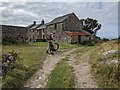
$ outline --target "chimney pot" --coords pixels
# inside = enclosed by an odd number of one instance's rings
[[[33,24],[36,25],[36,21],[33,21]]]
[[[44,19],[42,19],[41,24],[45,24]]]

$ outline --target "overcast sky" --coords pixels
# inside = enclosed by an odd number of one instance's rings
[[[97,35],[101,37],[109,37],[109,38],[113,37],[117,37],[118,35],[118,3],[116,2],[2,2],[2,4],[0,7],[0,11],[2,14],[2,24],[9,25],[26,26],[32,23],[34,22],[32,21],[37,21],[37,23],[40,23],[43,18],[47,24],[47,22],[49,22],[53,19],[59,16],[74,12],[78,17],[80,19],[85,19],[88,17],[95,19],[97,19],[100,24],[102,24],[102,26],[101,30],[98,31]]]

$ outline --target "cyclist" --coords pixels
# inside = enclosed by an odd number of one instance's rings
[[[47,39],[49,43],[48,45],[48,49],[51,47],[53,51],[54,49],[55,51],[54,44],[54,40],[53,33],[50,33],[50,36],[49,34]],[[48,54],[48,50],[47,51]]]

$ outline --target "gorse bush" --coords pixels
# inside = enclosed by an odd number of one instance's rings
[[[13,51],[11,52],[9,52],[2,55],[2,65],[3,77],[5,77],[8,71],[11,69],[17,68],[20,69],[25,69],[25,67],[22,63],[22,61],[23,63],[22,58],[21,58],[17,55],[19,54]],[[4,75],[5,73],[5,76]]]
[[[25,78],[25,74],[27,74],[28,69],[27,68],[23,63],[23,62],[22,58],[19,57],[19,53],[12,51],[13,52],[4,53],[2,56],[2,65],[3,79],[3,88],[7,88],[14,87],[18,88],[19,87],[22,85],[23,81]],[[18,83],[17,85],[15,80],[17,80],[17,83],[19,80],[19,85]]]

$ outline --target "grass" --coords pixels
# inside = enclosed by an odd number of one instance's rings
[[[47,46],[48,42],[35,42],[33,43],[29,43],[30,46],[39,46],[40,47]]]
[[[97,45],[93,47],[90,51],[91,55],[90,53],[90,62],[92,66],[92,72],[93,74],[97,80],[100,87],[107,88],[117,88],[119,83],[118,80],[119,76],[118,73],[119,75],[118,69],[118,65],[113,63],[110,64],[106,63],[98,64],[101,62],[105,62],[114,58],[116,58],[117,60],[118,56],[119,55],[112,55],[108,57],[103,59],[102,61],[101,58],[101,54],[106,51],[113,50],[118,50],[118,45],[116,40],[112,41],[110,41],[103,43]]]
[[[22,63],[28,68],[27,70],[23,70],[19,69],[16,68],[9,72],[9,75],[7,75],[6,79],[3,80],[4,85],[2,86],[6,88],[10,87],[15,88],[21,87],[30,76],[34,74],[34,72],[42,66],[42,64],[46,57],[47,56],[45,51],[48,45],[48,43],[44,42],[35,42],[37,43],[32,43],[24,45],[12,45],[8,46],[8,45],[3,46],[3,53],[8,52],[14,50],[14,52],[18,52],[21,59],[22,57],[23,61]],[[90,62],[92,66],[92,72],[95,77],[97,80],[100,87],[104,87],[108,88],[117,87],[118,85],[118,83],[117,78],[119,77],[117,73],[118,73],[118,69],[116,65],[112,64],[108,65],[109,64],[104,64],[98,65],[98,61],[99,63],[101,59],[100,58],[101,53],[102,53],[109,50],[118,50],[118,44],[115,42],[117,41],[108,41],[108,42],[97,44],[97,45],[92,47],[88,46],[72,44],[60,44],[60,49],[63,50],[69,50],[73,48],[77,48],[78,49],[74,52],[72,52],[78,56],[77,58],[81,57],[79,56],[86,52],[90,52]],[[48,88],[73,88],[74,86],[74,75],[72,69],[72,67],[68,65],[67,60],[68,62],[68,58],[64,58],[56,65],[55,69],[54,69],[49,77],[47,85]],[[111,56],[107,59],[115,58],[118,56],[116,55],[112,56]],[[76,63],[78,63],[77,61]]]
[[[75,52],[75,54],[81,54],[88,51],[91,47],[90,46],[80,45],[79,46]]]
[[[74,86],[74,74],[72,72],[72,67],[67,64],[69,63],[65,62],[69,59],[65,58],[63,59],[56,65],[55,69],[54,69],[49,77],[47,85],[48,88],[73,88]]]
[[[9,52],[14,50],[14,52],[18,52],[20,57],[22,60],[23,62],[21,63],[27,67],[27,70],[24,70],[16,68],[10,71],[6,77],[7,78],[3,80],[3,88],[8,88],[10,87],[15,88],[22,87],[22,86],[27,79],[32,75],[33,75],[35,71],[41,67],[43,62],[45,59],[47,55],[45,51],[47,46],[47,43],[32,43],[28,45],[27,44],[25,45],[12,45],[8,46],[8,45],[3,46],[3,53]]]
[[[23,45],[17,46],[13,45],[9,46],[3,46],[3,53],[11,51],[15,50],[14,51],[19,53],[21,58],[25,59],[24,60],[24,64],[28,66],[30,66],[32,63],[34,65],[38,62],[42,60],[45,56],[44,57],[45,53],[44,50],[47,48],[42,48],[46,46],[46,44],[38,43],[32,43],[29,45]]]
[[[35,42],[37,43],[32,43],[21,45],[23,44],[19,45],[4,45],[2,48],[2,52],[4,53],[9,52],[14,50],[14,52],[18,52],[20,57],[22,60],[23,62],[21,63],[27,67],[27,70],[18,69],[18,68],[13,69],[7,74],[6,79],[3,80],[3,88],[9,88],[9,87],[13,88],[17,88],[22,87],[25,82],[29,77],[33,75],[35,71],[41,67],[43,62],[45,59],[47,55],[45,51],[46,51],[48,44],[47,42]],[[70,49],[76,47],[76,45],[66,44],[62,44],[61,46],[60,44],[60,49]],[[69,69],[66,72],[70,73],[69,66],[65,66],[66,69],[64,70]],[[66,65],[67,65],[64,61],[62,62]]]
[[[73,44],[60,44],[60,49],[65,50],[69,50],[70,49],[79,47],[79,45]]]
[[[69,61],[69,56],[66,56],[66,58],[64,58],[56,65],[55,69],[54,69],[49,77],[47,84],[47,87],[51,89],[52,88],[74,88],[75,84],[75,80],[74,82],[75,78],[73,72],[73,67],[68,65],[67,61]],[[74,48],[78,48],[72,53],[77,55],[75,56],[79,56],[75,58],[78,58],[78,61],[74,63],[77,63],[77,65],[79,61],[80,63],[80,59],[79,59],[81,55],[82,54],[88,51],[91,47],[89,46],[80,45],[72,44],[73,45],[69,44],[61,44],[61,48],[59,49],[68,50]]]

